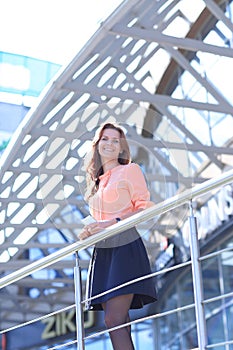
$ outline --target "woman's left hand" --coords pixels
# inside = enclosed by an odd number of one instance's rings
[[[80,240],[82,240],[86,238],[103,230],[113,224],[112,220],[108,220],[110,221],[98,221],[85,226],[84,226],[83,230],[78,236]]]

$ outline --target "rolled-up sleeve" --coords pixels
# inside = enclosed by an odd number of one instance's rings
[[[134,211],[138,210],[139,209],[145,209],[150,207],[154,205],[154,204],[150,199],[150,193],[147,186],[144,175],[143,174],[141,169],[138,164],[132,163],[128,166],[127,171],[127,180],[131,198],[131,200],[133,207]]]

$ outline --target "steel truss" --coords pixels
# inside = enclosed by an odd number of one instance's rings
[[[232,134],[233,121],[232,100],[202,67],[200,53],[210,57],[212,61],[222,59],[232,64],[233,56],[232,41],[216,26],[219,22],[232,36],[233,24],[228,11],[231,1],[197,1],[201,9],[191,21],[188,16],[193,0],[175,1],[130,0],[122,3],[106,21],[101,24],[99,29],[68,66],[60,72],[43,92],[36,106],[30,110],[25,119],[16,132],[1,159],[0,183],[1,211],[0,218],[1,222],[0,237],[1,244],[0,261],[0,272],[2,276],[76,240],[82,225],[81,219],[89,213],[83,198],[84,187],[83,157],[89,146],[89,141],[100,124],[108,120],[116,121],[125,128],[132,150],[133,160],[142,165],[151,193],[152,200],[158,202],[222,172],[233,165]],[[70,259],[56,264],[42,275],[33,275],[1,291],[0,318],[3,329],[74,303],[73,270],[74,260]],[[164,237],[179,238],[179,228],[182,224],[186,207],[179,211],[154,219],[149,228],[141,227],[152,264],[160,252],[160,246]],[[87,268],[91,252],[85,249],[80,255],[82,267]],[[216,45],[204,40],[212,30],[219,39]],[[183,78],[185,74],[190,78],[189,90],[185,89]],[[231,78],[230,73],[223,78],[230,88]],[[182,23],[184,27],[181,34],[173,30]],[[200,135],[196,132],[198,120],[202,120]],[[221,125],[225,126],[225,132],[217,137]],[[203,92],[193,94],[193,90]]]

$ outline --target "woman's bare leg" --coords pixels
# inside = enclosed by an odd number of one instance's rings
[[[125,323],[129,322],[129,311],[131,303],[133,298],[133,294],[126,294],[128,295],[123,295],[112,298],[102,305],[105,312],[105,323],[108,329]],[[134,350],[134,348],[131,336],[131,331],[130,326],[122,328],[117,330],[110,332],[110,336],[113,347],[114,350]]]

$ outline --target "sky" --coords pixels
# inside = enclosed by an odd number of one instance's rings
[[[109,16],[113,11],[123,0],[0,0],[0,51],[4,51],[41,59],[60,64],[67,64],[79,51],[98,28],[101,22]]]

